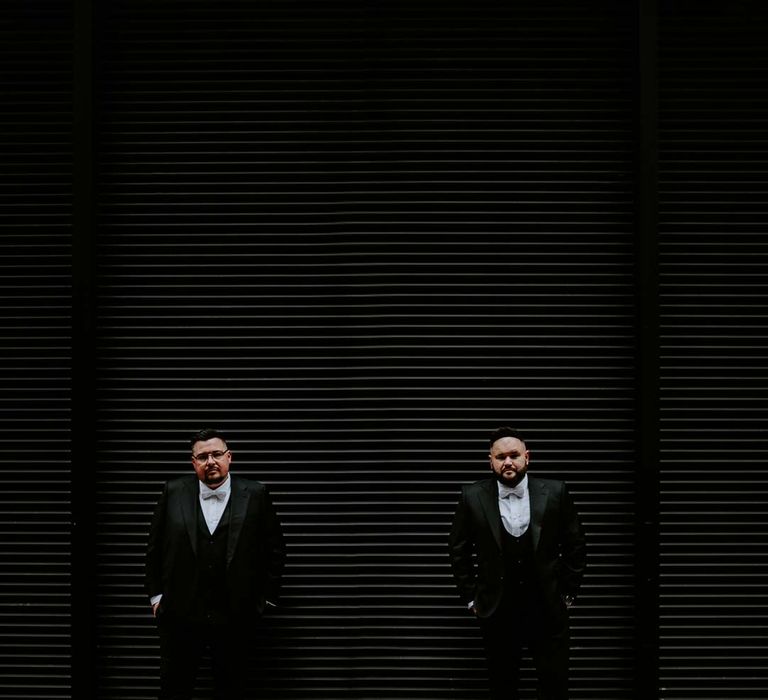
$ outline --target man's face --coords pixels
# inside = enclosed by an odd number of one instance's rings
[[[505,437],[496,441],[491,447],[489,458],[491,468],[499,481],[508,486],[515,486],[522,480],[526,473],[529,459],[529,453],[524,443],[517,438]]]
[[[213,438],[209,440],[196,442],[192,447],[192,463],[199,480],[214,490],[227,478],[232,457],[224,441],[219,438]]]

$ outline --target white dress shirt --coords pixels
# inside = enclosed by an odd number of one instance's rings
[[[210,533],[213,534],[219,523],[231,495],[231,481],[228,474],[226,478],[216,489],[211,489],[201,481],[199,482],[200,496],[200,503],[203,515]]]
[[[503,525],[506,531],[514,537],[521,537],[528,529],[530,522],[530,502],[528,490],[528,478],[526,474],[521,482],[513,488],[497,482],[499,498],[499,508]]]

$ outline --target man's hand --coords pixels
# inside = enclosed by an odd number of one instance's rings
[[[160,601],[158,601],[158,602],[152,605],[152,611],[153,617],[157,617],[157,611],[159,607],[160,603]]]

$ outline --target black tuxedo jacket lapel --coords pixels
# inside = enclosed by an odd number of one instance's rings
[[[537,549],[540,538],[542,526],[546,509],[547,497],[548,497],[547,490],[543,483],[530,477],[529,476],[528,483],[531,517],[530,524],[533,549]]]
[[[192,549],[194,554],[197,555],[197,508],[199,496],[199,489],[198,482],[190,480],[184,483],[184,495],[181,501],[180,506]]]
[[[248,508],[250,497],[250,492],[235,479],[231,477],[232,481],[231,485],[230,508],[230,522],[227,546],[227,565],[229,566],[235,553],[238,540],[244,523]]]
[[[502,535],[501,530],[502,526],[499,505],[497,481],[491,479],[484,482],[484,487],[481,499],[482,508],[498,547],[502,550]]]

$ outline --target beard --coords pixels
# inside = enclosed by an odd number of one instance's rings
[[[213,487],[221,484],[225,480],[226,476],[221,473],[217,468],[212,470],[206,471],[204,483],[210,487]]]
[[[499,473],[493,470],[493,474],[497,481],[502,484],[509,487],[513,487],[521,482],[527,472],[527,468],[518,471],[510,470]]]

